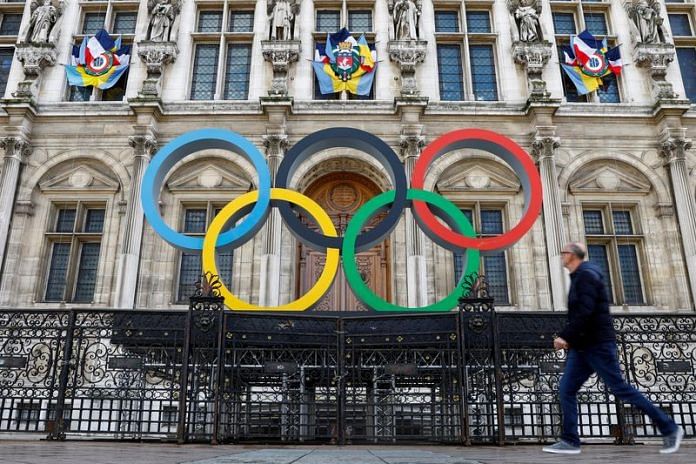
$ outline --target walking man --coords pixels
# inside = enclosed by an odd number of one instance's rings
[[[568,349],[564,372],[560,382],[559,392],[562,414],[562,436],[556,444],[542,448],[545,452],[563,454],[577,454],[581,452],[578,431],[578,417],[577,394],[580,388],[595,371],[618,399],[631,404],[644,412],[663,435],[663,447],[659,453],[674,453],[679,449],[684,433],[683,429],[632,386],[623,379],[617,356],[616,338],[608,303],[608,295],[600,269],[594,264],[584,261],[586,250],[581,243],[568,243],[561,252],[563,264],[570,272],[571,284],[568,299],[568,320],[560,336],[554,339],[554,350]]]

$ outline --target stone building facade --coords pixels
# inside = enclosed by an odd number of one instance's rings
[[[49,26],[61,30],[43,44],[26,37],[38,2],[0,2],[0,61],[6,82],[0,113],[0,139],[4,153],[0,177],[0,308],[184,308],[200,266],[198,255],[187,255],[166,244],[144,221],[139,199],[142,175],[156,150],[188,130],[207,127],[227,128],[245,136],[266,154],[270,169],[276,169],[286,150],[303,137],[325,127],[346,126],[369,131],[387,142],[400,156],[409,175],[424,145],[450,130],[469,127],[491,129],[513,139],[535,157],[544,187],[543,212],[529,233],[513,247],[481,258],[499,308],[515,310],[563,310],[567,281],[558,255],[564,240],[588,241],[591,257],[608,272],[615,311],[693,311],[696,292],[696,152],[691,147],[696,128],[696,2],[658,2],[660,39],[653,43],[642,40],[621,0],[528,2],[538,14],[537,35],[521,31],[515,19],[519,3],[501,0],[417,1],[416,38],[396,35],[393,1],[293,1],[288,40],[271,39],[269,15],[275,3],[234,0],[130,1],[130,0],[51,2],[59,18]],[[382,244],[360,255],[361,270],[375,292],[400,305],[419,306],[441,299],[454,288],[460,258],[427,240],[406,211],[396,229]],[[253,240],[219,258],[225,283],[241,298],[269,307],[292,300],[311,285],[324,256],[297,243],[275,212]],[[445,155],[430,168],[425,188],[435,190],[466,211],[480,235],[496,234],[516,224],[525,206],[519,182],[512,170],[490,154],[464,149]],[[169,224],[187,233],[202,233],[216,211],[237,195],[254,189],[257,179],[251,164],[232,154],[209,149],[189,156],[171,171],[161,196],[161,213]],[[302,165],[290,185],[321,203],[341,230],[361,203],[392,186],[385,170],[362,152],[337,148],[320,152]],[[372,94],[367,98],[320,96],[311,66],[315,44],[344,25],[376,44],[378,63]],[[105,91],[68,87],[63,65],[69,62],[73,44],[103,26],[133,45],[131,69],[113,90]],[[620,47],[624,63],[622,76],[587,97],[579,97],[561,73],[558,47],[584,28]],[[362,309],[341,275],[318,309]],[[161,5],[172,7],[165,19],[154,20]]]

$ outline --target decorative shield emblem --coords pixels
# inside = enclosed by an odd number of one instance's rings
[[[336,60],[337,68],[343,71],[349,71],[353,66],[353,58],[352,51],[341,51],[338,55]]]
[[[359,69],[360,63],[359,49],[353,47],[350,42],[340,42],[337,48],[333,51],[335,55],[335,62],[331,63],[330,65],[336,76],[345,82],[351,79],[353,73],[354,73]]]
[[[105,51],[99,55],[95,56],[88,60],[85,66],[85,72],[92,76],[100,76],[108,72],[112,67],[114,63],[114,59],[113,54],[107,51]]]
[[[608,62],[603,52],[598,49],[585,63],[581,68],[583,73],[589,76],[595,77],[599,77],[603,76],[606,72],[608,68]]]

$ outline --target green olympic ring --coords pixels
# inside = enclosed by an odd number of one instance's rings
[[[344,235],[343,252],[343,268],[346,279],[356,296],[368,307],[379,312],[403,312],[407,311],[430,312],[441,312],[448,311],[457,306],[462,286],[467,276],[476,274],[479,269],[479,250],[471,248],[466,249],[466,262],[465,269],[459,281],[450,294],[438,302],[422,307],[407,307],[394,304],[383,299],[369,288],[363,280],[358,269],[355,251],[355,243],[363,226],[384,207],[391,204],[395,198],[395,191],[387,191],[371,199],[359,208],[349,222]],[[407,200],[419,200],[432,205],[439,209],[448,217],[454,219],[455,226],[462,235],[474,238],[476,234],[470,222],[457,206],[445,198],[435,193],[416,189],[408,189]]]

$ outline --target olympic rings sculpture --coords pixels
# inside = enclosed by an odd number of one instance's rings
[[[141,187],[141,200],[145,216],[155,232],[171,245],[181,250],[202,252],[202,271],[218,275],[215,258],[216,250],[239,247],[253,236],[263,225],[272,207],[278,208],[290,232],[306,246],[326,254],[324,269],[312,288],[296,300],[276,307],[259,307],[236,297],[222,281],[220,292],[228,309],[243,311],[304,311],[311,308],[328,292],[341,264],[348,284],[355,294],[365,305],[376,311],[401,312],[438,312],[451,310],[457,303],[459,286],[479,269],[479,252],[501,250],[514,244],[532,227],[541,210],[542,192],[540,177],[530,156],[511,139],[491,131],[480,129],[461,129],[444,134],[426,146],[415,164],[409,188],[404,169],[398,156],[383,140],[362,130],[341,127],[321,130],[305,137],[287,151],[278,169],[273,188],[270,171],[264,157],[251,142],[239,134],[223,129],[203,129],[192,131],[177,137],[155,154],[144,175]],[[438,302],[422,307],[405,307],[386,301],[372,291],[363,280],[357,267],[356,254],[380,243],[392,232],[405,208],[412,208],[415,219],[425,234],[437,244],[452,251],[465,253],[464,271],[459,282],[450,294]],[[512,229],[502,235],[482,238],[477,237],[471,224],[457,206],[438,194],[423,190],[428,169],[437,158],[449,152],[466,148],[486,151],[505,161],[519,177],[524,193],[525,205],[523,217]],[[159,213],[158,200],[165,178],[171,169],[187,155],[206,149],[221,149],[233,152],[252,163],[258,174],[258,189],[233,199],[216,215],[203,238],[188,236],[169,227]],[[349,222],[343,237],[339,237],[327,212],[312,199],[288,187],[299,166],[313,155],[323,150],[336,147],[353,148],[367,154],[382,164],[395,188],[371,199],[361,206]],[[296,215],[293,205],[311,217],[319,227],[321,233],[308,227]],[[362,228],[372,217],[385,210],[385,214],[373,228],[363,232]]]

